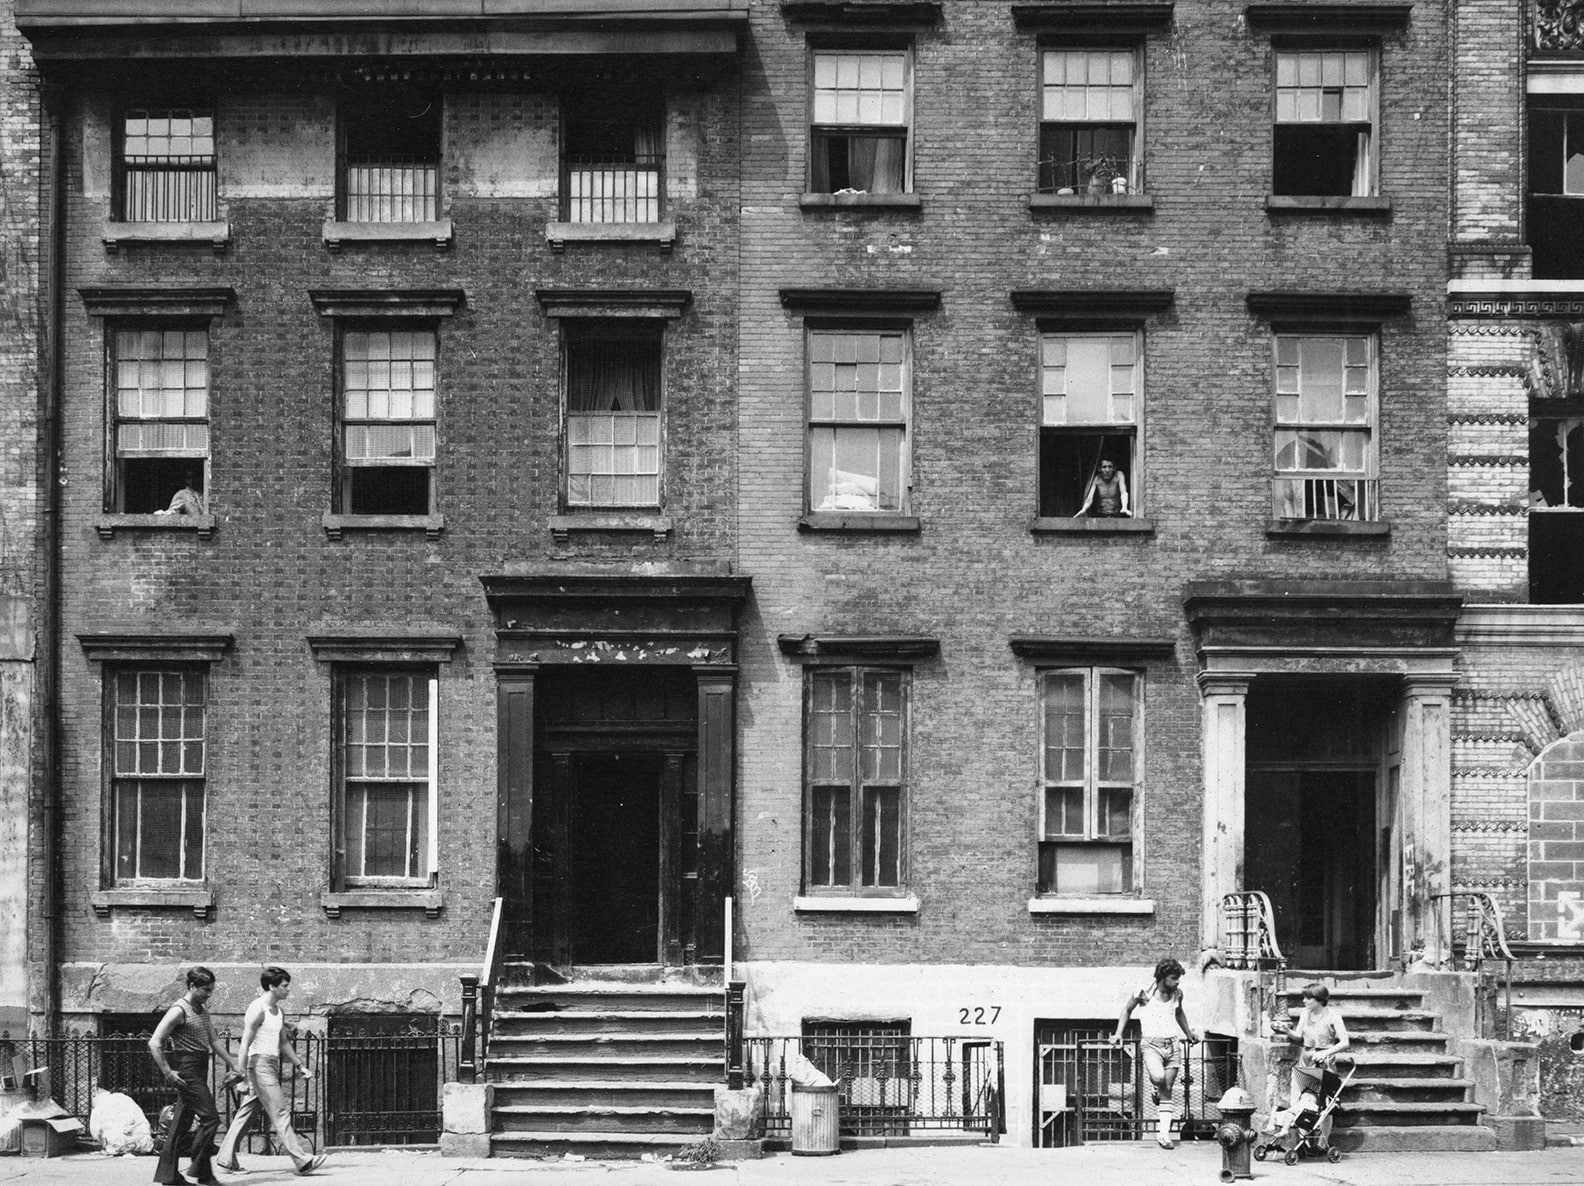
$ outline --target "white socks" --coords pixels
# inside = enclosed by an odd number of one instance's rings
[[[1172,1148],[1171,1126],[1174,1113],[1174,1106],[1169,1102],[1163,1102],[1158,1105],[1158,1124],[1157,1143],[1164,1148]]]

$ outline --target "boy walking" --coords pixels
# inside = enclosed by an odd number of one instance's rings
[[[1177,960],[1167,957],[1157,962],[1153,983],[1130,995],[1121,1012],[1112,1044],[1120,1047],[1129,1019],[1138,1011],[1144,1068],[1151,1082],[1153,1099],[1157,1106],[1158,1120],[1157,1143],[1163,1148],[1172,1148],[1171,1125],[1175,1110],[1172,1098],[1174,1086],[1182,1065],[1178,1035],[1193,1043],[1200,1041],[1188,1023],[1183,1005],[1183,995],[1179,986],[1184,969]]]

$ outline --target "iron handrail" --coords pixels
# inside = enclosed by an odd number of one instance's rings
[[[1247,969],[1285,965],[1285,957],[1281,951],[1275,932],[1274,913],[1268,896],[1261,890],[1225,893],[1221,902],[1221,954],[1223,963],[1228,967]]]
[[[1503,984],[1504,991],[1503,1034],[1507,1040],[1511,1035],[1512,988],[1512,967],[1515,956],[1507,941],[1503,916],[1498,903],[1487,892],[1465,890],[1430,894],[1431,901],[1465,899],[1463,954],[1470,971],[1481,974],[1486,957],[1501,959],[1504,963]],[[1442,912],[1436,909],[1435,916],[1438,950],[1451,950],[1451,944],[1444,944]]]
[[[500,949],[500,930],[504,899],[497,897],[494,901],[485,958],[478,976],[465,974],[460,977],[462,985],[462,1050],[459,1062],[459,1073],[467,1083],[477,1082],[479,1066],[487,1064],[489,1040]]]
[[[728,1090],[739,1090],[743,1087],[744,1077],[745,981],[734,979],[734,898],[728,895],[723,902],[723,979],[725,986],[724,1047]]]

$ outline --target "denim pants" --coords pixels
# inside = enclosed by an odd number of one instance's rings
[[[184,1080],[177,1088],[178,1094],[169,1131],[161,1151],[154,1178],[156,1183],[175,1183],[180,1180],[177,1171],[178,1151],[189,1122],[195,1122],[189,1173],[193,1180],[201,1182],[212,1179],[211,1159],[215,1137],[219,1126],[219,1116],[209,1082],[210,1055],[206,1052],[174,1051],[168,1055],[169,1067]]]
[[[248,1058],[245,1070],[252,1092],[235,1114],[220,1147],[218,1162],[223,1168],[235,1168],[237,1164],[237,1146],[254,1119],[262,1112],[271,1122],[281,1146],[291,1158],[295,1168],[300,1170],[312,1159],[313,1153],[292,1127],[290,1103],[280,1082],[280,1059],[276,1056],[254,1055]]]

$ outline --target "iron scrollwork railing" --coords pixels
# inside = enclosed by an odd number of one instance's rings
[[[1221,905],[1221,958],[1225,967],[1240,969],[1258,969],[1285,966],[1285,960],[1276,937],[1273,911],[1268,896],[1262,891],[1242,891],[1223,894]]]
[[[1515,957],[1507,941],[1503,916],[1499,906],[1490,894],[1480,891],[1455,891],[1430,895],[1433,901],[1447,900],[1450,904],[1462,898],[1464,909],[1461,947],[1463,963],[1468,970],[1483,975],[1485,959],[1501,959],[1504,964],[1503,978],[1504,1000],[1502,1014],[1502,1037],[1510,1041],[1512,1020],[1512,967]],[[1452,924],[1454,936],[1450,946],[1441,932],[1443,924],[1442,911],[1436,910],[1437,950],[1449,952],[1458,946],[1456,921]]]

